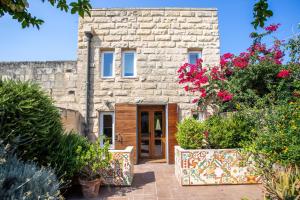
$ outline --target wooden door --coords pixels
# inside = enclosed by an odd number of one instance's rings
[[[122,150],[126,148],[128,146],[133,146],[134,148],[134,159],[135,163],[137,163],[136,154],[136,140],[137,142],[136,136],[137,138],[136,129],[136,124],[137,106],[133,104],[116,104],[115,107],[115,149]]]
[[[139,157],[143,159],[164,159],[165,157],[165,113],[164,106],[141,106],[138,110],[138,116],[139,148]]]
[[[168,154],[169,160],[169,164],[174,164],[175,156],[175,145],[177,145],[176,134],[177,130],[178,116],[178,108],[176,103],[172,103],[168,104],[168,148],[169,156]]]

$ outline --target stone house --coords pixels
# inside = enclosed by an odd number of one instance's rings
[[[0,75],[25,80],[33,80],[39,83],[54,99],[58,107],[77,111],[83,118],[84,124],[88,124],[82,132],[93,140],[101,135],[107,136],[113,149],[123,149],[127,146],[134,146],[135,161],[146,159],[170,163],[174,163],[174,151],[176,127],[177,122],[187,116],[203,117],[203,113],[196,113],[196,107],[191,102],[193,97],[185,92],[178,83],[176,70],[185,62],[195,62],[197,58],[203,57],[204,65],[213,66],[219,64],[220,51],[217,9],[189,8],[153,8],[149,9],[141,8],[127,9],[122,8],[118,9],[93,9],[90,17],[80,18],[78,29],[78,61],[38,62],[6,62],[0,63]]]

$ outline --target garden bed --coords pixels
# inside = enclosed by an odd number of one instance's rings
[[[254,167],[254,163],[250,159],[246,160],[242,157],[238,149],[198,149],[188,150],[184,149],[179,146],[175,146],[175,174],[178,180],[181,185],[199,185],[222,184],[254,184],[259,183],[259,178],[255,176]]]
[[[112,157],[111,163],[109,169],[104,172],[103,177],[103,184],[107,185],[124,186],[130,186],[132,183],[134,172],[133,150],[133,149],[132,145],[123,150],[110,150],[109,152],[111,153]]]

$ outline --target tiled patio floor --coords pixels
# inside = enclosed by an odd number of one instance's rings
[[[212,186],[180,186],[174,174],[174,165],[170,165],[159,163],[147,163],[145,164],[140,164],[135,166],[135,174],[133,183],[131,187],[102,187],[100,190],[100,196],[95,199],[119,200],[240,200],[244,198],[248,200],[258,200],[263,199],[263,193],[261,185],[234,185]],[[83,200],[79,192],[78,194],[74,194],[67,199],[76,200]]]

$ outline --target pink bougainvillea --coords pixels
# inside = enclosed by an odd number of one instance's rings
[[[232,100],[233,96],[231,93],[225,90],[220,90],[217,94],[217,95],[220,99],[222,102],[226,102]]]
[[[278,27],[279,29],[280,24],[272,24],[264,28],[265,30],[269,32],[273,32],[277,31]]]
[[[291,71],[287,70],[284,69],[280,71],[277,75],[278,78],[286,78],[290,76],[290,72]]]
[[[261,42],[261,37],[273,33],[279,28],[280,24],[273,24],[265,28],[265,33],[260,34],[256,33],[252,33],[250,37],[254,38],[254,42],[246,51],[236,55],[230,53],[226,53],[221,56],[219,66],[209,67],[202,67],[203,60],[198,58],[196,64],[184,63],[178,70],[179,84],[184,84],[184,91],[191,92],[198,97],[191,101],[199,105],[197,106],[204,105],[207,100],[211,104],[219,102],[228,102],[232,100],[234,96],[226,88],[227,78],[231,76],[236,71],[243,70],[251,65],[263,62],[270,62],[274,64],[281,65],[284,57],[284,53],[281,49],[283,41],[275,40],[273,46],[267,49],[267,45]],[[282,70],[277,75],[278,78],[285,78],[289,76],[290,72],[287,70]]]

